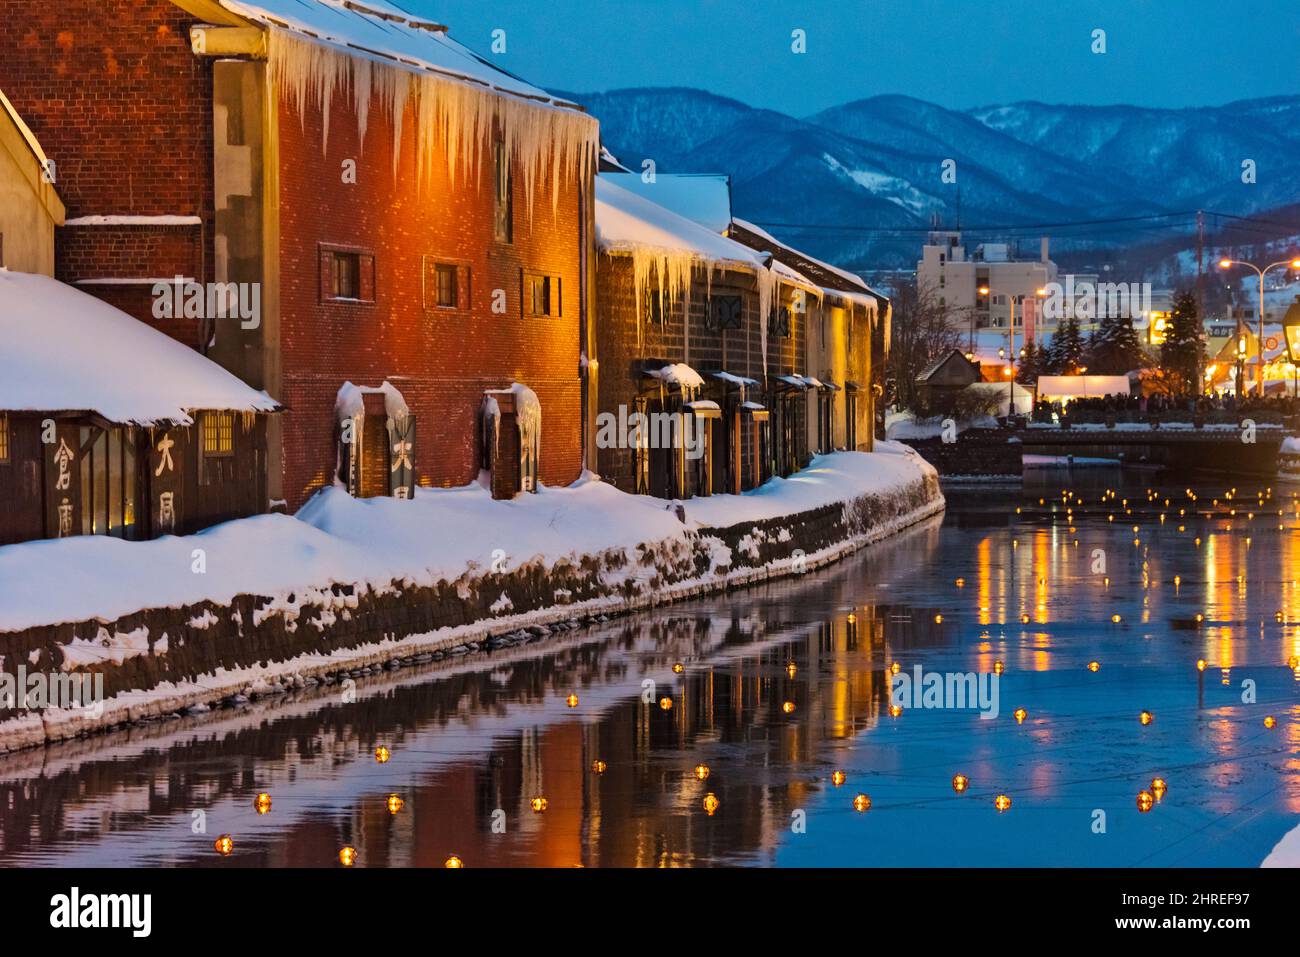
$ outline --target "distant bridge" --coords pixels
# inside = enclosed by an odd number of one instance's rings
[[[1280,447],[1290,430],[1276,424],[1240,425],[1213,424],[1196,429],[1191,423],[1165,423],[1157,427],[1142,423],[1118,423],[1113,427],[1089,423],[1068,428],[1033,425],[1016,432],[1025,454],[1072,455],[1105,458],[1121,458],[1127,462],[1141,462],[1181,468],[1209,468],[1256,474],[1271,474],[1276,472]]]

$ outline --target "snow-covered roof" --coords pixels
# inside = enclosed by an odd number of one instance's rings
[[[212,361],[97,298],[45,276],[0,270],[0,410],[44,412],[61,411],[97,413],[110,421],[125,424],[192,423],[190,412],[201,410],[272,412],[281,408],[267,393],[255,391]]]
[[[673,255],[691,255],[702,260],[741,266],[753,270],[765,269],[763,257],[755,251],[618,185],[612,177],[621,174],[600,174],[596,179],[596,222],[598,243],[602,251],[615,254],[642,251],[657,251]]]
[[[444,26],[408,12],[385,0],[218,0],[223,8],[248,21],[281,29],[350,54],[369,54],[413,71],[429,71],[505,93],[576,109],[575,105],[511,75],[449,37]]]
[[[690,366],[684,363],[674,363],[655,369],[645,369],[646,374],[661,381],[665,384],[679,387],[691,391],[701,389],[704,383],[702,377]]]
[[[646,182],[640,173],[605,173],[612,182],[701,225],[714,232],[723,234],[731,223],[731,204],[730,177],[724,174],[673,174],[657,173],[651,182]]]
[[[733,217],[731,225],[738,240],[752,244],[764,244],[777,258],[784,258],[788,266],[799,271],[803,276],[809,276],[822,288],[843,298],[872,307],[888,301],[887,297],[875,291],[859,276],[811,256],[780,241],[761,228],[745,220]]]

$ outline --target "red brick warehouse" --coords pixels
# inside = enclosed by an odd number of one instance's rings
[[[1,82],[54,154],[79,158],[59,171],[71,215],[102,218],[60,234],[60,278],[112,280],[87,287],[200,349],[288,408],[270,435],[270,495],[293,508],[338,476],[357,494],[409,494],[410,485],[465,485],[488,466],[496,493],[575,480],[583,465],[593,180],[598,124],[575,107],[504,73],[449,39],[443,26],[414,18],[382,2],[158,0],[59,3],[56,13],[27,0],[0,0],[7,21],[32,27],[5,33]],[[176,275],[259,286],[258,319],[155,320],[150,312],[152,280]],[[111,46],[116,67],[101,66]]]

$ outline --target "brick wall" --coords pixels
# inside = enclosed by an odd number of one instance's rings
[[[621,405],[634,412],[634,399],[646,390],[648,380],[641,374],[649,359],[661,363],[685,362],[704,375],[706,386],[700,397],[716,400],[725,408],[725,390],[706,374],[708,370],[722,370],[757,380],[761,385],[750,388],[747,398],[775,408],[770,378],[778,375],[807,372],[803,367],[805,324],[803,316],[792,314],[788,338],[772,332],[768,335],[766,372],[769,388],[765,389],[762,343],[760,336],[758,298],[752,275],[739,272],[716,272],[709,287],[698,270],[692,288],[688,347],[685,308],[679,302],[666,309],[662,321],[640,320],[640,345],[631,258],[603,255],[598,258],[596,331],[600,364],[598,412],[617,414]],[[634,453],[629,449],[601,449],[598,453],[598,472],[607,480],[624,490],[635,491]],[[739,295],[742,299],[742,328],[717,331],[707,323],[709,288],[714,296]],[[752,484],[753,426],[747,418],[743,427],[745,485]],[[788,306],[792,295],[785,289],[780,303]],[[715,491],[727,491],[718,482]]]
[[[210,223],[211,145],[210,64],[189,52],[188,27],[194,18],[165,0],[0,0],[0,84],[55,163],[56,185],[70,218],[92,215],[199,216]],[[202,226],[182,227],[63,227],[56,233],[57,278],[65,280],[183,275],[207,279]],[[131,293],[109,286],[85,286],[86,291],[103,297],[187,344],[196,345],[197,330],[180,324],[153,322],[147,288]]]
[[[520,382],[536,391],[542,408],[540,480],[547,484],[568,484],[581,470],[580,309],[581,272],[580,181],[562,180],[554,215],[549,187],[540,183],[532,212],[526,205],[522,169],[515,169],[513,243],[494,240],[490,140],[481,144],[482,177],[452,178],[442,152],[432,157],[430,174],[417,180],[414,123],[408,110],[400,159],[394,174],[391,122],[375,100],[364,145],[347,103],[335,97],[327,146],[322,150],[322,119],[314,107],[302,118],[285,102],[279,114],[281,335],[283,371],[285,495],[292,510],[330,479],[336,458],[335,396],[344,381],[375,387],[387,378],[400,390],[417,419],[416,472],[420,486],[455,486],[474,480],[479,470],[478,417],[484,391]],[[363,249],[375,255],[374,304],[322,302],[319,246],[322,242]],[[461,309],[440,309],[423,302],[424,257],[458,266],[470,289]],[[523,316],[521,269],[561,278],[561,316],[548,318]],[[505,314],[492,313],[494,290],[504,290]],[[344,161],[356,161],[356,183],[344,182]]]

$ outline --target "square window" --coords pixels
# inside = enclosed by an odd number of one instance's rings
[[[741,296],[727,296],[719,295],[710,298],[708,308],[708,323],[715,330],[741,329],[742,325],[743,312]]]
[[[320,250],[320,292],[322,301],[337,301],[345,303],[373,303],[375,299],[375,259],[373,255],[365,251],[321,245]]]
[[[202,448],[204,457],[223,457],[233,455],[234,412],[225,411],[223,412],[207,412],[202,417]]]
[[[559,277],[536,274],[524,274],[524,305],[529,317],[559,317],[561,313],[561,285]]]

